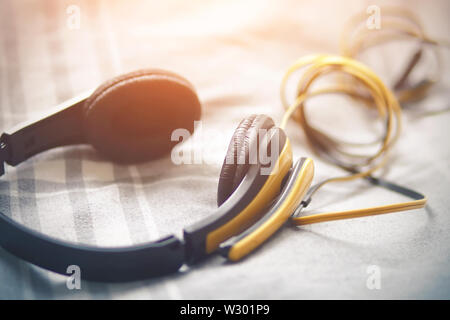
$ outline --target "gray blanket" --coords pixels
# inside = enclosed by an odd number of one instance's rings
[[[381,1],[229,1],[87,1],[1,0],[0,8],[0,126],[2,130],[37,116],[43,111],[118,74],[141,68],[154,67],[171,70],[188,78],[196,88],[203,105],[203,127],[190,147],[201,152],[204,164],[175,166],[168,157],[149,163],[133,166],[114,165],[102,158],[89,145],[59,148],[34,157],[21,165],[19,169],[9,167],[0,182],[0,209],[18,222],[55,237],[76,242],[108,246],[140,243],[170,233],[181,234],[182,227],[210,214],[215,209],[218,175],[229,140],[240,119],[252,113],[267,113],[279,123],[282,116],[279,88],[283,72],[297,57],[314,53],[338,53],[338,38],[344,22],[351,15]],[[425,112],[447,108],[450,62],[446,51],[444,79],[425,100],[404,111],[404,130],[391,155],[388,167],[382,174],[385,178],[421,191],[429,197],[426,209],[373,217],[324,223],[299,228],[285,227],[260,249],[239,263],[228,263],[218,256],[168,277],[124,284],[105,284],[82,282],[81,290],[68,290],[65,278],[22,261],[0,249],[0,299],[284,299],[339,298],[351,299],[408,298],[450,298],[450,204],[449,191],[450,181],[449,112],[432,116]],[[334,96],[312,101],[308,111],[316,125],[354,138],[376,128],[373,115],[364,108],[341,97]],[[318,194],[308,212],[355,208],[401,201],[402,197],[359,181],[354,183],[329,185]],[[448,1],[417,1],[397,1],[407,5],[420,16],[429,35],[448,38],[450,5]],[[387,81],[393,77],[391,71],[408,59],[410,48],[390,54],[382,49],[364,57]],[[312,154],[299,127],[291,122],[287,130],[293,144],[295,157]],[[313,156],[316,164],[316,181],[343,173]]]

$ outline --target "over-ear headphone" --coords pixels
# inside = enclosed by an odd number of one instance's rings
[[[167,139],[174,128],[185,128],[192,132],[194,121],[200,119],[201,105],[191,84],[185,79],[171,72],[160,70],[141,70],[123,75],[106,82],[93,92],[87,92],[76,98],[63,103],[55,113],[27,125],[22,125],[2,135],[3,154],[8,156],[2,160],[12,165],[16,165],[35,154],[54,147],[79,143],[88,143],[94,146],[100,153],[114,161],[124,163],[145,161],[160,156],[172,148],[175,142]]]
[[[275,125],[272,119],[264,115],[252,115],[241,121],[232,138],[220,175],[217,200],[219,206],[215,212],[205,219],[185,228],[183,241],[172,235],[156,241],[128,247],[103,248],[72,243],[52,238],[22,225],[0,212],[0,245],[14,255],[36,265],[64,275],[69,265],[79,265],[84,279],[99,281],[123,281],[134,280],[176,272],[184,263],[192,264],[220,249],[221,254],[232,260],[239,260],[262,243],[288,220],[294,210],[299,206],[310,186],[314,172],[312,159],[302,157],[294,166],[290,142],[283,130]],[[90,143],[103,155],[116,162],[129,163],[150,160],[169,152],[175,143],[170,138],[172,130],[183,128],[193,132],[194,121],[200,119],[201,105],[193,87],[187,80],[173,73],[161,70],[143,70],[117,77],[105,83],[92,93],[88,92],[61,105],[56,113],[4,133],[0,138],[0,174],[4,175],[4,162],[14,166],[36,154],[51,148],[72,144]],[[275,163],[263,163],[258,156],[251,160],[262,148],[275,159]]]

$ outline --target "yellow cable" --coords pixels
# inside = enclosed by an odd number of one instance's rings
[[[449,46],[447,41],[438,41],[427,36],[421,23],[417,16],[408,10],[400,7],[382,7],[380,12],[382,17],[381,29],[377,30],[370,30],[366,27],[365,22],[368,16],[365,12],[356,15],[348,21],[343,30],[340,41],[341,54],[348,57],[355,58],[363,51],[371,47],[390,41],[406,38],[414,38],[420,41],[421,45],[421,52],[425,44],[431,46],[437,63],[436,69],[433,76],[429,77],[425,80],[413,86],[402,88],[395,88],[398,101],[405,103],[423,98],[432,86],[439,81],[442,75],[442,60],[438,46]],[[415,67],[413,65],[410,71]]]
[[[346,176],[330,178],[319,183],[313,192],[315,192],[327,183],[348,181],[360,178],[368,177],[387,163],[387,156],[389,151],[398,138],[401,127],[401,111],[398,101],[392,92],[373,71],[363,64],[355,60],[346,57],[329,55],[310,55],[297,60],[287,71],[282,81],[281,90],[281,100],[286,111],[283,117],[280,127],[285,129],[288,121],[291,117],[300,124],[312,149],[316,154],[325,158],[330,162],[345,169],[357,172]],[[367,89],[377,108],[379,116],[385,121],[386,129],[377,151],[371,155],[353,154],[344,150],[347,146],[360,147],[374,144],[354,144],[340,141],[311,126],[308,121],[304,110],[306,100],[317,95],[333,93],[342,93],[348,95],[359,95],[355,88],[348,86],[339,86],[312,91],[310,89],[314,81],[332,73],[337,73],[349,75]],[[427,199],[421,199],[402,203],[347,211],[316,214],[299,218],[293,217],[292,222],[297,225],[352,218],[414,209],[423,207]],[[288,80],[292,74],[300,70],[304,71],[297,86],[297,96],[293,103],[289,103],[285,93]]]

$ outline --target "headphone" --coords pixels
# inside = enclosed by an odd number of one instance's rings
[[[300,158],[294,165],[290,142],[283,129],[276,126],[271,118],[265,115],[252,115],[242,120],[233,134],[220,174],[217,196],[218,208],[207,218],[184,228],[183,240],[172,235],[159,240],[128,247],[105,248],[72,243],[53,238],[22,225],[0,212],[0,245],[12,254],[31,263],[51,271],[65,275],[68,265],[78,265],[85,280],[117,282],[137,280],[176,272],[184,263],[193,264],[217,251],[232,261],[237,261],[259,246],[287,221],[293,212],[299,207],[311,184],[314,173],[313,161],[309,158]],[[60,105],[57,112],[4,133],[0,136],[0,175],[5,174],[4,163],[14,166],[45,150],[71,144],[91,144],[99,153],[117,163],[133,163],[147,161],[160,157],[170,151],[176,142],[170,140],[173,129],[184,128],[193,133],[195,120],[199,120],[201,115],[201,104],[193,87],[185,78],[173,73],[157,69],[136,71],[117,77],[105,83],[93,92],[85,93]],[[275,163],[265,164],[257,156],[255,162],[251,162],[252,150],[259,152],[262,148],[275,159]]]
[[[209,217],[184,228],[182,240],[172,235],[159,240],[129,247],[105,248],[76,244],[55,239],[21,225],[0,212],[0,245],[14,255],[36,265],[64,275],[69,265],[78,265],[85,280],[117,282],[135,280],[176,272],[184,264],[193,264],[216,252],[233,261],[238,261],[257,248],[289,220],[294,226],[343,219],[348,219],[422,208],[427,200],[425,196],[415,191],[373,176],[374,172],[386,165],[388,153],[397,140],[401,127],[401,108],[395,95],[370,68],[355,60],[341,56],[323,55],[311,55],[299,59],[289,68],[282,81],[281,99],[286,110],[279,128],[268,115],[251,115],[242,120],[233,134],[220,173],[217,196],[218,208]],[[105,156],[118,163],[132,163],[150,160],[168,153],[175,144],[170,138],[174,129],[185,128],[192,134],[195,121],[201,118],[201,105],[193,87],[187,80],[173,73],[161,70],[142,70],[117,77],[105,83],[92,93],[88,92],[61,105],[56,113],[2,134],[0,138],[0,174],[4,175],[4,162],[14,166],[40,152],[56,147],[72,144],[89,143]],[[357,88],[342,85],[311,90],[316,80],[336,72],[347,76],[367,89],[386,130],[375,143],[351,143],[334,138],[310,124],[305,114],[305,102],[316,95],[339,93],[358,98]],[[412,199],[411,201],[374,207],[300,216],[302,210],[310,204],[313,195],[327,183],[355,180],[363,177],[372,184],[396,192]],[[311,158],[301,158],[294,163],[290,141],[284,131],[291,117],[300,125],[310,146],[316,155],[348,172],[346,176],[328,178],[312,186],[314,164]],[[298,70],[303,71],[294,101],[290,103],[285,95],[288,79]],[[374,154],[364,155],[353,150],[378,145]],[[256,155],[269,154],[273,162],[267,162]]]

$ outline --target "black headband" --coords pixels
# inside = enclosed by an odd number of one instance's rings
[[[184,241],[172,235],[156,241],[128,247],[104,248],[72,243],[53,238],[22,225],[0,212],[0,245],[14,255],[38,266],[65,275],[69,265],[76,265],[80,267],[83,279],[89,280],[114,282],[137,280],[176,272],[185,263],[193,263],[209,255],[205,248],[207,235],[237,216],[255,197],[269,176],[261,174],[261,164],[250,165],[248,171],[241,183],[229,198],[209,217],[184,229]],[[71,105],[66,103],[63,109],[52,115],[27,125],[15,131],[4,133],[0,138],[0,175],[4,175],[4,163],[15,165],[42,151],[58,146],[85,142],[79,131],[82,107],[86,97],[81,97]],[[283,134],[279,135],[280,145],[284,145],[287,137]],[[257,137],[250,144],[258,143]]]

